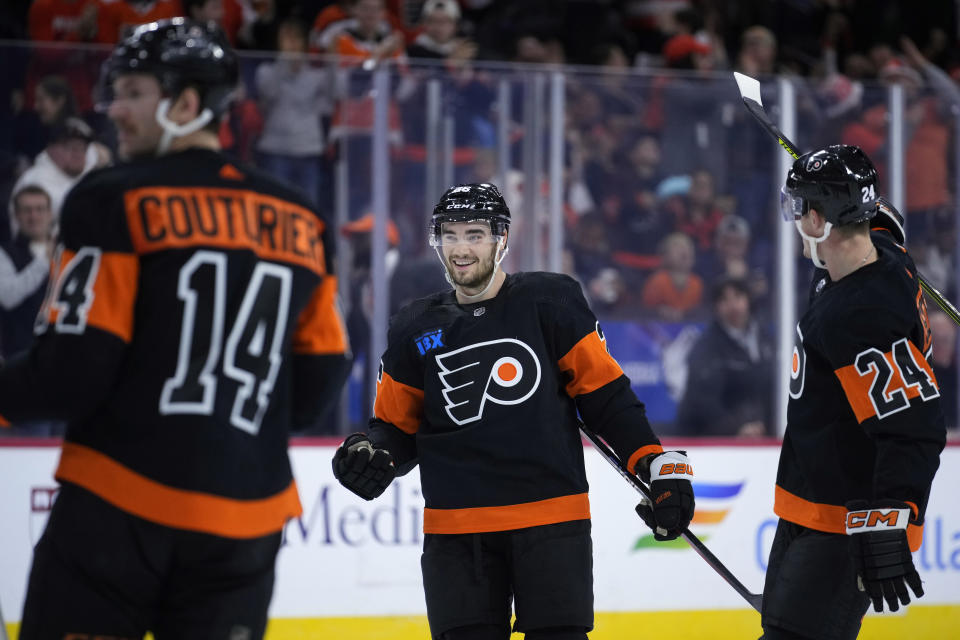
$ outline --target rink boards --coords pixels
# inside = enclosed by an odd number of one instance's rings
[[[366,503],[338,486],[330,471],[333,446],[308,444],[292,448],[292,460],[304,509],[303,517],[288,523],[279,559],[268,639],[333,638],[427,638],[419,565],[422,526],[420,486],[416,472],[400,479],[377,501]],[[684,543],[655,544],[633,510],[638,494],[589,446],[586,455],[594,536],[596,629],[590,638],[601,640],[667,631],[681,638],[758,638],[760,617]],[[766,560],[776,521],[772,513],[774,479],[778,455],[777,446],[687,446],[696,471],[697,515],[691,528],[751,591],[761,592]],[[928,509],[923,547],[914,556],[927,593],[919,605],[901,614],[868,615],[861,638],[947,638],[960,629],[960,504],[953,489],[960,484],[960,447],[948,447],[944,452]],[[19,620],[32,546],[42,531],[56,487],[51,477],[60,451],[54,446],[22,447],[0,446],[0,607],[8,624]]]

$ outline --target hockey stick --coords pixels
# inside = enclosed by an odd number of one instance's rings
[[[723,564],[688,528],[680,535],[704,561],[715,571],[742,597],[757,611],[761,612],[762,600],[762,594],[751,593]],[[623,463],[609,447],[596,435],[581,426],[581,432],[588,438],[607,461],[612,466],[640,493],[647,502],[652,502],[652,498],[648,487],[638,478],[627,470]]]
[[[747,109],[772,137],[776,139],[782,148],[795,159],[799,158],[796,146],[788,139],[783,134],[765,111],[762,105],[760,89],[760,84],[756,79],[734,71],[734,77],[736,81],[744,104]],[[918,271],[917,274],[920,285],[923,290],[956,324],[960,325],[960,311],[942,294]]]

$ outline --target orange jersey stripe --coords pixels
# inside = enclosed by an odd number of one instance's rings
[[[139,261],[136,255],[114,252],[103,252],[99,258],[99,264],[91,289],[92,295],[84,311],[86,315],[86,324],[111,333],[128,343],[132,340],[134,321],[134,310],[139,278]],[[62,281],[58,281],[48,312],[48,320],[51,325],[56,322],[59,314],[58,303]],[[76,251],[63,249],[59,267],[58,280],[76,255]]]
[[[493,507],[482,507],[455,509],[424,509],[424,533],[457,534],[502,531],[590,518],[589,500],[586,493],[582,493],[526,503]]]
[[[326,273],[325,254],[321,237],[325,224],[310,210],[281,199],[242,189],[194,187],[162,188],[146,187],[125,192],[124,198],[127,221],[135,251],[141,254],[168,249],[204,246],[251,250],[261,258],[303,266],[319,274]]]
[[[287,520],[300,515],[302,510],[294,481],[282,492],[268,498],[252,500],[240,500],[168,487],[137,473],[96,450],[75,443],[65,442],[55,478],[81,486],[122,510],[152,522],[174,528],[201,532],[231,538],[251,538],[263,536],[280,531]]]
[[[418,432],[423,413],[424,391],[399,382],[383,371],[378,384],[374,410],[375,417],[386,422],[393,424],[406,433],[411,434]]]
[[[780,517],[786,520],[814,530],[845,535],[847,530],[845,526],[847,509],[843,506],[811,502],[789,492],[778,485],[775,488],[775,497],[774,512]],[[922,544],[923,532],[923,526],[910,523],[907,528],[907,539],[911,551],[917,551]],[[913,512],[917,512],[916,505],[909,503]]]
[[[871,390],[878,374],[874,369],[862,375],[858,370],[855,365],[851,364],[836,370],[835,374],[838,378],[844,390],[847,399],[859,423],[863,422],[876,414],[876,408],[871,397]],[[890,378],[883,392],[888,396],[898,390],[902,391],[909,400],[920,396],[920,388],[915,385],[907,386],[896,363],[893,352],[889,351],[883,354],[891,373]],[[935,383],[935,376],[929,364],[921,353],[912,342],[906,341],[915,362],[924,370]]]
[[[653,444],[642,447],[634,452],[629,458],[626,465],[628,470],[632,473],[636,473],[635,467],[639,460],[648,455],[663,453],[663,449],[661,445],[657,444]]]
[[[570,398],[591,392],[620,377],[623,373],[619,364],[608,354],[605,343],[595,330],[577,342],[558,362],[560,370],[568,372],[573,376],[565,389]]]
[[[337,280],[335,276],[326,276],[315,289],[309,302],[300,314],[293,338],[293,353],[319,355],[342,354],[347,352],[347,335],[344,321],[337,300]]]
[[[846,533],[845,524],[847,509],[843,506],[811,502],[789,492],[778,485],[775,488],[775,497],[774,512],[783,519],[815,530],[842,534]]]

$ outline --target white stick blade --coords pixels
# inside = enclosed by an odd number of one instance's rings
[[[752,100],[762,106],[762,104],[759,81],[751,77],[734,71],[734,76],[738,86],[742,98]]]

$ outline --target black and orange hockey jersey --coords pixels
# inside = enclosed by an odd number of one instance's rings
[[[289,427],[312,424],[339,390],[346,373],[346,335],[337,305],[330,230],[300,195],[255,170],[236,167],[218,152],[194,149],[90,173],[67,195],[61,219],[61,246],[53,268],[57,276],[38,319],[38,339],[28,355],[0,370],[0,420],[11,422],[38,417],[60,417],[69,421],[56,478],[85,488],[127,512],[164,525],[243,539],[274,533],[301,510],[286,451]]]
[[[808,307],[796,329],[786,431],[781,454],[775,494],[775,512],[784,519],[820,531],[845,534],[846,502],[853,500],[896,499],[910,504],[914,514],[907,532],[912,550],[918,549],[922,540],[922,527],[929,491],[946,438],[938,385],[929,362],[932,339],[915,265],[905,250],[884,230],[871,233],[879,258],[834,283],[823,269],[815,274]]]
[[[391,450],[402,474],[419,462],[425,506],[423,530],[427,533],[467,533],[506,530],[590,518],[578,413],[589,428],[606,439],[631,470],[644,455],[663,451],[618,363],[608,354],[602,331],[574,279],[561,275],[535,272],[508,275],[495,298],[477,303],[458,305],[453,291],[435,294],[403,308],[392,321],[380,372],[370,436],[375,445]]]

